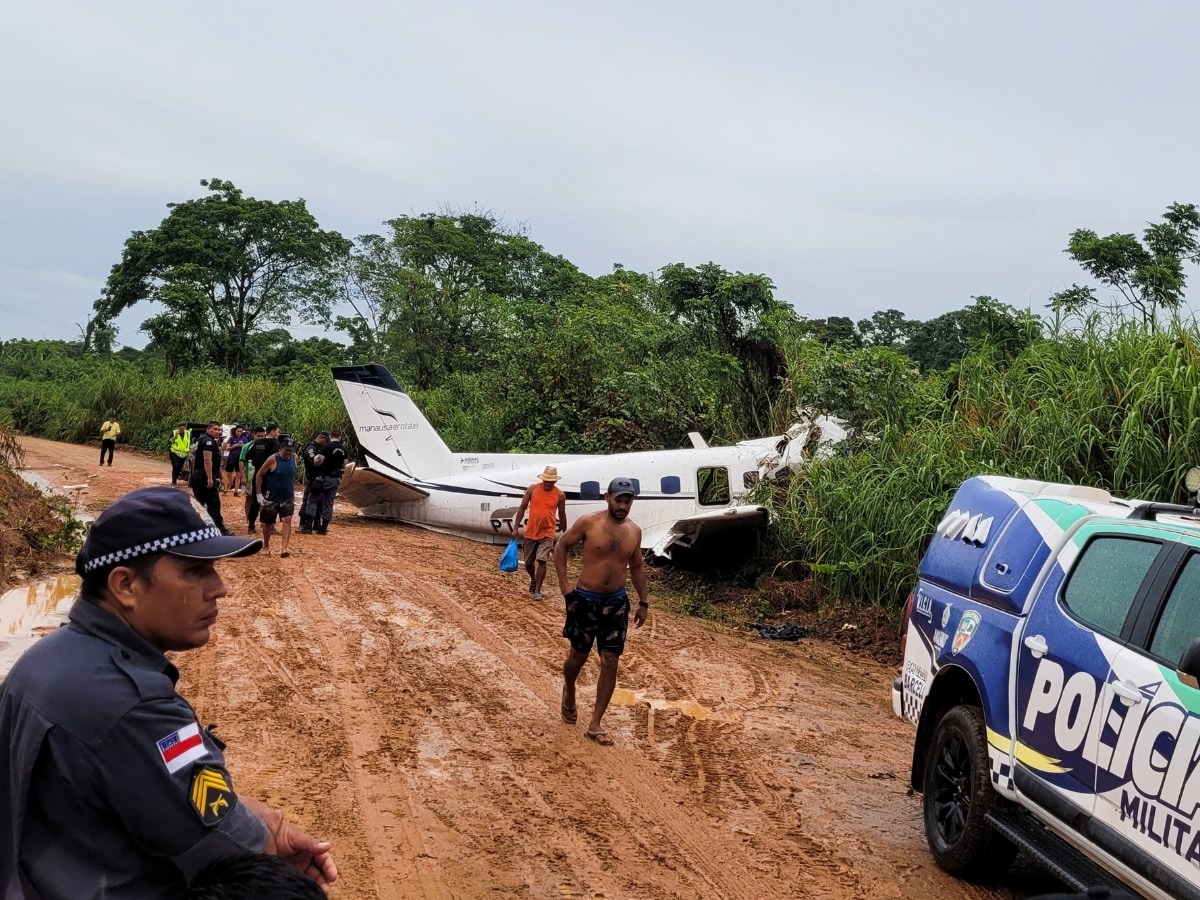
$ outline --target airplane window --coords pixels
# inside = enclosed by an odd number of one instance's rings
[[[759,481],[759,471],[747,471],[743,473],[743,484],[746,489],[753,488]]]
[[[729,474],[726,467],[706,467],[697,469],[697,492],[698,500],[701,505],[721,505],[728,504],[730,500]]]
[[[602,493],[599,481],[586,481],[581,483],[580,488],[580,499],[585,500],[598,500],[602,498]]]
[[[681,490],[681,482],[679,476],[663,476],[660,481],[660,489],[663,494],[678,494]]]

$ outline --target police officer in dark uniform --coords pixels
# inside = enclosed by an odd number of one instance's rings
[[[279,425],[269,424],[263,434],[256,430],[253,440],[245,453],[245,460],[248,464],[246,483],[252,488],[254,475],[270,456],[279,451]],[[246,500],[246,514],[249,532],[254,534],[261,507],[256,492],[251,488]]]
[[[189,481],[190,486],[197,500],[204,505],[209,514],[223,534],[230,535],[225,526],[221,512],[220,492],[222,452],[221,448],[222,426],[220,422],[214,421],[209,424],[206,432],[197,439],[194,449],[194,462]]]
[[[305,486],[300,507],[300,526],[297,533],[302,534],[311,534],[313,530],[314,511],[310,509],[313,482],[320,473],[321,465],[324,461],[323,452],[323,447],[330,437],[329,432],[322,431],[310,442],[303,449],[301,455],[303,461],[305,473]],[[322,457],[320,463],[316,462],[318,456]]]
[[[345,463],[346,454],[340,440],[341,434],[340,430],[335,429],[330,432],[330,440],[323,446],[321,454],[317,457],[320,461],[318,474],[311,484],[309,507],[312,512],[312,528],[315,533],[325,535],[332,517],[335,498],[339,489]]]
[[[257,852],[280,856],[323,887],[338,877],[329,847],[257,800],[237,793],[223,756],[223,744],[199,723],[192,707],[174,689],[179,672],[164,654],[204,646],[217,615],[217,601],[227,593],[214,560],[252,554],[262,548],[259,540],[225,536],[197,501],[166,486],[141,489],[118,499],[96,519],[75,563],[83,582],[68,625],[38,641],[19,659],[0,685],[0,751],[6,763],[0,771],[0,897],[93,898],[178,898],[193,875],[216,860]]]

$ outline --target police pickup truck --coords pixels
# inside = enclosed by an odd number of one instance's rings
[[[979,475],[960,486],[924,557],[908,604],[903,665],[892,691],[894,712],[917,726],[910,782],[922,794],[926,841],[940,867],[974,881],[997,878],[1022,849],[1077,891],[1098,884],[1121,885],[1152,898],[1200,898],[1200,519],[1200,508],[1120,499],[1100,489]],[[1188,491],[1200,489],[1200,469],[1188,472]]]

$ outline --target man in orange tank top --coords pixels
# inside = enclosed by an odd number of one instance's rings
[[[529,486],[523,496],[513,521],[513,533],[516,535],[527,508],[530,516],[524,530],[525,544],[525,567],[530,577],[529,591],[535,601],[544,599],[541,593],[548,562],[552,557],[558,530],[567,531],[566,495],[555,486],[559,478],[556,467],[547,465],[539,477],[539,481]]]

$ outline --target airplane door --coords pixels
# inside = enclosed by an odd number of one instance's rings
[[[1118,686],[1111,683],[1112,662],[1121,650],[1121,635],[1162,546],[1161,542],[1122,535],[1080,534],[1076,539],[1084,545],[1068,574],[1057,567],[1031,608],[1017,651],[1016,704],[1017,739],[1015,789],[1065,822],[1084,822],[1094,809],[1096,784],[1095,730],[1103,726],[1102,711],[1112,709]]]
[[[699,467],[696,471],[697,499],[700,506],[719,506],[728,505],[731,499],[730,481],[728,468],[723,466]]]

